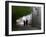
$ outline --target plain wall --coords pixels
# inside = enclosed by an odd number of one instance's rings
[[[41,24],[41,8],[39,7],[33,7],[32,11],[33,9],[32,15],[33,13],[32,18],[32,26],[40,28]]]

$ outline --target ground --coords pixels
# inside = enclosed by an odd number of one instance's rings
[[[13,31],[24,30],[39,30],[39,28],[30,26],[18,26],[16,25],[13,29]]]

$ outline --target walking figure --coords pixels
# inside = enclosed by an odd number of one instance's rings
[[[26,18],[26,22],[24,19],[23,23],[24,21],[24,26],[27,26],[28,24],[28,20]]]
[[[24,27],[25,25],[25,19],[24,21]]]
[[[26,27],[28,24],[28,20],[26,18]]]

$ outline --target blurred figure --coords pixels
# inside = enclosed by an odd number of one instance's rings
[[[24,26],[28,26],[28,20],[26,18],[26,22],[24,19],[23,23],[24,21]]]
[[[24,21],[24,25],[25,27],[25,23],[26,23],[24,19],[23,23]]]
[[[26,18],[26,27],[28,24],[28,20]]]

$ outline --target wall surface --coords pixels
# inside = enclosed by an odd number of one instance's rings
[[[33,12],[32,19],[33,23],[32,21],[33,24],[32,25],[39,28],[41,27],[41,8],[39,7],[33,7],[33,11],[32,14]]]

